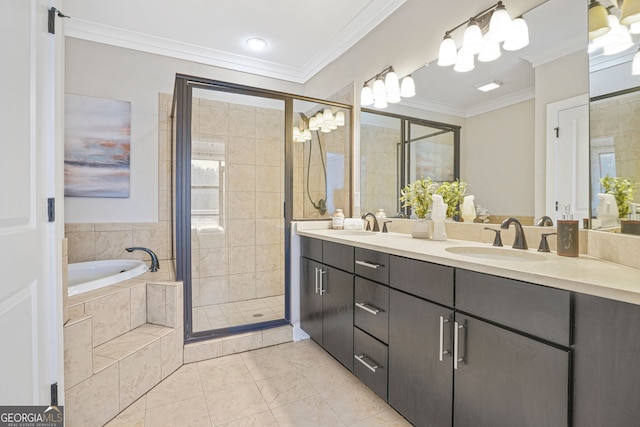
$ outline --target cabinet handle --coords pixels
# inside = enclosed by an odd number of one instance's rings
[[[454,369],[457,370],[458,368],[458,363],[460,362],[464,362],[464,358],[460,357],[459,356],[459,330],[465,328],[465,326],[460,324],[456,321],[454,321],[454,356],[453,354],[454,360]]]
[[[361,356],[356,355],[354,356],[356,360],[357,360],[370,370],[375,373],[377,369],[381,367],[381,366],[369,358],[364,354],[360,355]]]
[[[315,292],[317,295],[318,291],[318,272],[319,270],[316,266],[315,269]]]
[[[319,294],[322,295],[328,291],[325,289],[324,288],[324,282],[323,275],[327,273],[326,271],[321,268],[319,270],[319,276],[320,280],[319,287]]]
[[[360,260],[356,260],[355,263],[359,265],[374,269],[377,269],[383,266],[380,264],[371,263],[369,262]]]
[[[451,353],[447,350],[444,350],[444,325],[445,323],[449,323],[450,321],[449,319],[445,319],[443,316],[439,316],[439,361],[442,362],[443,360],[443,356]]]
[[[360,303],[356,302],[355,306],[371,314],[376,315],[380,312],[382,311],[382,310],[374,306],[368,304],[364,302]]]

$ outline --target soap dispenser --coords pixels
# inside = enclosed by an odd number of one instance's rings
[[[557,219],[557,254],[561,256],[574,257],[579,256],[579,225],[578,220],[573,220],[573,216],[569,204],[565,206],[565,211],[561,219]]]

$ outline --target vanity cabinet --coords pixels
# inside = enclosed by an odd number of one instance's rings
[[[353,259],[354,247],[310,238],[302,237],[301,250],[301,285],[300,316],[301,328],[310,335],[312,339],[322,346],[348,369],[353,371],[353,324],[354,290]]]
[[[640,419],[640,306],[598,297],[580,294],[575,295],[575,341],[574,378],[574,426],[592,427],[609,426],[624,427],[639,426]]]

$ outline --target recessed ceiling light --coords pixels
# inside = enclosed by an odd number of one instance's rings
[[[253,50],[259,51],[263,49],[267,46],[267,42],[263,39],[259,38],[248,38],[245,43],[248,46]]]
[[[499,88],[501,85],[501,83],[497,81],[493,81],[488,83],[476,86],[477,89],[481,91],[486,92]]]

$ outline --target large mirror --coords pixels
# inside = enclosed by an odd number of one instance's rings
[[[640,216],[636,204],[640,202],[636,186],[640,181],[640,122],[638,118],[640,111],[640,62],[634,71],[633,60],[638,50],[638,44],[640,28],[620,24],[622,1],[604,0],[599,3],[607,9],[609,25],[613,28],[607,33],[590,41],[590,130],[591,212],[593,228],[607,231],[640,234]],[[620,195],[613,197],[615,204],[600,194],[613,191],[611,187],[617,187],[621,190]],[[636,193],[625,199],[623,192],[627,184],[635,184]],[[596,17],[590,14],[590,29],[595,31]]]
[[[547,171],[547,105],[580,96],[584,105],[588,103],[587,14],[587,2],[583,0],[530,0],[518,2],[504,2],[513,18],[522,14],[529,27],[530,45],[516,52],[502,51],[501,57],[492,62],[484,63],[476,62],[474,70],[462,73],[454,71],[452,67],[441,67],[436,64],[436,58],[429,58],[428,64],[412,73],[416,84],[417,96],[380,111],[396,113],[403,116],[460,126],[460,178],[469,184],[467,193],[475,196],[476,202],[489,211],[491,222],[498,222],[506,217],[513,216],[520,218],[523,224],[533,224],[537,218],[547,214],[557,219],[554,206],[547,202],[547,175],[553,175],[552,170]],[[442,33],[480,11],[466,10],[460,12],[460,22],[443,23]],[[480,85],[494,81],[500,85],[495,91],[483,92],[477,89]],[[574,187],[582,187],[588,205],[588,173]],[[459,47],[464,28],[451,34]],[[380,206],[397,206],[397,200],[377,201]],[[362,183],[371,178],[367,176],[370,171],[361,168],[360,176]],[[361,137],[361,151],[367,150],[367,141]],[[368,119],[363,113],[361,130]],[[588,147],[588,137],[585,133],[583,144]],[[461,7],[476,8],[478,3]],[[588,171],[587,159],[583,170]]]

